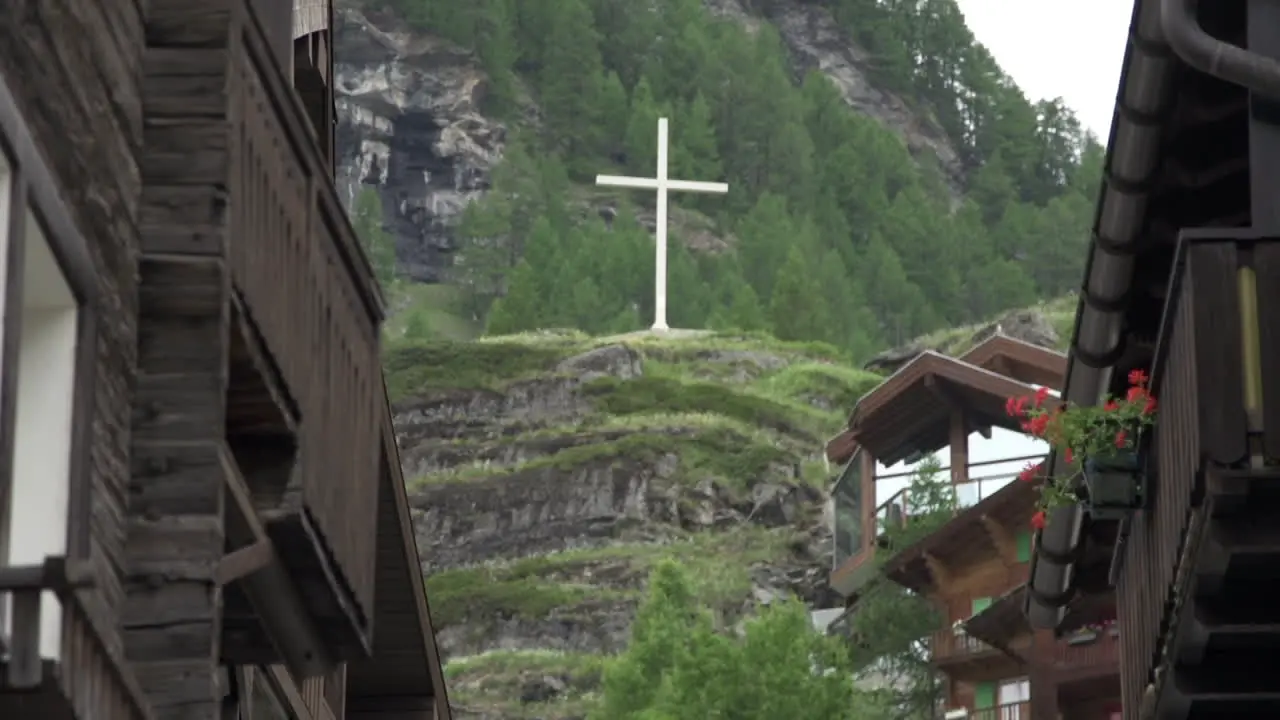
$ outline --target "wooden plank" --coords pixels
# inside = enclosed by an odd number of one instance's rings
[[[150,47],[144,55],[142,93],[146,116],[156,118],[173,118],[177,117],[218,119],[226,117],[230,110],[230,56],[226,49]]]
[[[216,185],[149,186],[144,189],[140,211],[141,250],[148,253],[181,255],[185,254],[221,256],[227,251],[227,243],[229,216],[227,190]]]
[[[175,185],[202,185],[227,183],[230,178],[231,125],[225,121],[204,119],[198,120],[157,119],[148,117],[144,130],[145,152],[140,163],[144,183]]]
[[[1217,241],[1194,244],[1187,252],[1187,276],[1191,289],[1191,302],[1183,304],[1179,312],[1190,312],[1194,319],[1194,330],[1198,339],[1193,348],[1198,376],[1196,393],[1200,403],[1201,437],[1204,451],[1216,462],[1229,466],[1247,457],[1247,425],[1243,401],[1244,384],[1241,341],[1240,306],[1236,280],[1237,252],[1233,243]]]
[[[215,572],[214,579],[218,585],[225,585],[242,578],[265,567],[274,561],[274,550],[270,542],[264,539],[227,554],[220,562]]]
[[[161,316],[176,317],[224,317],[230,290],[224,265],[219,259],[172,255],[147,254],[141,258],[139,264],[139,292],[140,312],[144,319]]]
[[[1265,456],[1272,461],[1280,460],[1280,373],[1276,372],[1275,363],[1280,362],[1280,239],[1271,239],[1257,244],[1253,251],[1253,264],[1256,274],[1256,288],[1258,303],[1258,324],[1261,355],[1263,360],[1262,385],[1262,427]]]
[[[192,3],[185,0],[149,0],[146,21],[146,41],[148,47],[215,48],[227,48],[230,42],[234,4],[240,0],[210,0],[206,2]]]

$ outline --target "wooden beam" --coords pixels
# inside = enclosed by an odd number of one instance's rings
[[[1017,562],[1017,548],[1015,539],[1008,529],[995,519],[985,514],[980,517],[980,521],[986,533],[1006,564]]]
[[[953,410],[962,412],[967,408],[967,404],[964,400],[947,381],[934,375],[927,375],[923,381],[924,386],[944,404]]]
[[[941,587],[945,587],[951,584],[953,580],[953,574],[943,561],[931,552],[924,552],[923,558],[936,586]]]
[[[269,565],[275,558],[275,550],[269,539],[264,538],[249,545],[240,548],[224,556],[215,569],[214,574],[214,580],[217,585],[224,586],[241,579]]]
[[[219,450],[228,495],[233,510],[227,522],[227,541],[242,545],[265,543],[271,548],[270,561],[257,571],[242,578],[240,584],[293,676],[303,678],[322,675],[331,670],[334,664],[327,651],[317,627],[306,607],[297,588],[274,548],[254,507],[251,494],[229,448],[224,443]]]

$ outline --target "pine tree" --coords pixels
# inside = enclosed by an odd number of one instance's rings
[[[492,335],[508,334],[537,329],[540,325],[539,308],[541,303],[540,290],[541,283],[534,270],[528,263],[521,261],[510,274],[506,295],[494,302],[487,321],[486,332]]]
[[[830,320],[824,289],[817,283],[812,264],[799,244],[793,244],[787,252],[786,260],[778,270],[770,302],[769,313],[773,334],[780,339],[791,340],[819,339],[829,332]]]
[[[599,91],[602,86],[603,67],[599,50],[599,38],[594,26],[594,19],[584,0],[558,0],[546,4],[550,15],[548,33],[542,54],[538,82],[541,106],[545,116],[544,126],[557,147],[565,152],[566,157],[587,162],[600,145],[598,121]]]
[[[654,172],[657,154],[657,126],[661,113],[647,80],[642,78],[633,89],[630,101],[630,112],[625,134],[625,145],[627,165],[631,171],[640,174],[650,174]]]
[[[383,288],[390,288],[396,277],[396,262],[394,238],[383,229],[383,210],[377,189],[371,186],[364,186],[357,195],[352,214],[352,225],[363,244],[376,278]]]
[[[718,181],[723,175],[710,107],[702,94],[698,93],[677,116],[671,131],[672,149],[672,175],[685,179],[705,181]],[[680,204],[707,207],[711,201],[692,202],[688,199],[682,199]],[[721,198],[712,198],[722,204]]]

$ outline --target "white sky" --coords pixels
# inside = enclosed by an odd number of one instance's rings
[[[988,48],[1004,71],[1014,79],[1032,101],[1062,96],[1085,126],[1097,135],[1102,143],[1107,143],[1133,2],[1126,0],[957,0],[968,26],[979,41]]]

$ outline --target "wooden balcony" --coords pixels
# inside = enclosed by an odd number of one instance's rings
[[[966,720],[1031,720],[1031,702],[1019,702],[1017,703],[1008,703],[989,708],[970,710]]]
[[[966,682],[984,682],[1017,675],[1023,663],[1019,654],[1029,646],[1030,638],[1015,640],[1008,650],[998,649],[965,633],[961,628],[941,630],[933,635],[931,647],[935,666],[954,680]]]
[[[97,602],[90,567],[80,564],[69,564],[61,558],[50,558],[41,566],[12,566],[0,568],[0,607],[7,606],[12,618],[8,637],[0,633],[0,718],[39,718],[43,720],[151,720],[153,716],[120,650],[111,646],[103,629],[113,620]],[[41,638],[44,613],[60,612],[60,638]],[[58,603],[42,602],[51,593]]]
[[[1054,666],[1056,683],[1065,690],[1068,686],[1110,676],[1119,677],[1119,652],[1120,642],[1118,628],[1113,624],[1107,627],[1084,628],[1059,639],[1055,645]]]
[[[234,1],[230,82],[230,157],[228,259],[233,292],[231,374],[227,408],[227,437],[262,522],[335,660],[353,659],[368,652],[372,627],[378,490],[381,377],[378,338],[382,307],[376,280],[337,196],[316,134],[289,79],[284,74],[251,1]]]

